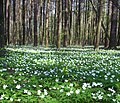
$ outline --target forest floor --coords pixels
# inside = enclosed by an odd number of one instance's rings
[[[0,56],[0,103],[14,103],[18,102],[23,103],[120,103],[120,50],[104,50],[94,51],[91,47],[81,48],[76,47],[62,48],[59,50],[48,48],[48,49],[40,47],[36,48],[36,47],[27,46],[25,47],[7,47],[5,51],[3,50]]]

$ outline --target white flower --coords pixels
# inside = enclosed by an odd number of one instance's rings
[[[69,86],[72,87],[73,87],[73,84],[71,82]]]
[[[110,88],[107,89],[113,93],[117,92],[116,91]]]
[[[41,85],[39,85],[39,87],[44,87]]]
[[[113,78],[116,76],[114,75],[110,76]]]
[[[17,83],[17,81],[15,80],[12,81],[15,83]]]
[[[93,96],[93,99],[97,99],[97,96]]]
[[[66,95],[69,96],[71,95],[70,92],[67,92]]]
[[[1,94],[0,100],[3,100],[5,96],[4,93],[2,96]]]
[[[70,93],[73,94],[74,93],[71,89]]]
[[[84,91],[87,87],[88,85],[89,87],[90,83],[83,83],[82,89],[83,87]]]
[[[28,93],[28,90],[24,90],[24,93]]]
[[[80,90],[78,89],[74,92],[77,94],[81,93],[80,92]]]
[[[103,97],[102,95],[99,95],[98,98],[99,99],[101,100]]]
[[[65,82],[68,82],[68,80],[65,80]]]
[[[13,101],[13,98],[10,98],[10,101]]]
[[[111,97],[111,94],[107,94],[108,97]]]
[[[53,89],[56,89],[56,87],[53,87]]]
[[[114,103],[115,101],[116,103],[116,99],[112,99]]]
[[[61,88],[64,88],[64,86],[61,86]]]
[[[27,94],[30,95],[31,95],[31,92],[28,91]]]
[[[41,94],[41,90],[38,90],[37,93],[39,96]]]
[[[21,81],[21,78],[17,79],[20,81]]]
[[[112,74],[110,73],[109,71],[107,74],[108,76]]]
[[[54,80],[57,82],[60,80],[58,79]]]
[[[47,95],[48,94],[47,91],[44,91],[44,95]]]
[[[44,95],[47,95],[48,94],[46,89],[44,89]]]
[[[93,86],[97,86],[97,83],[93,82],[92,85]]]
[[[19,102],[22,100],[20,99],[16,100]]]
[[[19,85],[17,85],[16,88],[19,89],[22,87]]]
[[[33,85],[34,89],[36,86],[37,85]]]
[[[40,97],[43,98],[46,96],[42,94]]]
[[[3,85],[3,89],[6,89],[8,86],[7,85]]]
[[[63,92],[63,89],[61,89],[60,92]]]

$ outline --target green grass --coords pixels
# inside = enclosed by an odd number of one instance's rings
[[[97,52],[90,48],[82,49],[73,47],[67,48],[63,48],[58,51],[52,49],[24,47],[22,48],[19,47],[15,48],[6,48],[8,52],[6,53],[4,58],[0,58],[0,103],[11,103],[16,102],[25,103],[29,102],[30,103],[82,103],[120,103],[120,51],[110,50],[101,50]]]

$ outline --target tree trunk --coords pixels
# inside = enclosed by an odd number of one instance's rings
[[[118,32],[118,40],[117,45],[120,46],[120,9],[119,12],[119,19]]]
[[[4,47],[4,19],[3,6],[3,0],[0,0],[0,48]]]
[[[70,22],[69,29],[69,45],[73,44],[72,43],[72,16],[73,18],[72,12],[72,8],[73,0],[70,0],[70,15],[69,22]]]
[[[97,50],[99,49],[100,38],[101,28],[102,14],[102,9],[103,7],[102,6],[103,0],[98,0],[98,19],[96,20],[98,20],[97,24],[98,22],[97,27],[96,34],[95,45],[94,47],[96,51]]]
[[[37,6],[37,0],[34,0],[34,46],[37,46],[38,45],[38,41],[37,28],[37,17],[38,13]]]
[[[116,46],[117,42],[116,38],[117,26],[117,18],[118,10],[116,6],[118,3],[118,1],[114,1],[113,3],[112,1],[112,10],[111,21],[111,25],[110,38],[109,48],[112,49],[116,49],[117,47]]]
[[[60,37],[60,32],[59,34],[60,27],[59,29],[60,25],[60,0],[57,0],[57,8],[56,12],[57,18],[57,27],[55,28],[57,28],[56,32],[57,38],[56,45],[59,50],[60,47],[60,42],[61,44]]]
[[[29,38],[28,43],[31,44],[32,44],[33,40],[33,34],[32,36],[33,32],[33,22],[32,21],[33,17],[32,12],[33,14],[33,0],[30,0],[30,4],[29,17]]]
[[[13,43],[15,46],[16,42],[16,0],[13,0]]]
[[[51,1],[47,0],[46,11],[46,29],[45,42],[45,47],[48,48],[48,44],[49,34],[49,2]]]
[[[5,0],[5,25],[4,26],[5,30],[4,28],[5,36],[5,43],[7,46],[8,42],[8,28],[9,30],[8,24],[9,18],[8,20],[9,10],[9,0]]]
[[[63,43],[63,47],[67,47],[67,44],[68,40],[67,42],[68,38],[68,25],[69,27],[68,22],[69,17],[68,14],[68,0],[65,0],[65,9],[64,22],[64,35],[63,40],[64,38]]]
[[[43,11],[42,6],[42,1],[40,0],[39,3],[40,7],[39,8],[40,12],[39,16],[40,14],[39,19],[40,19],[39,28],[39,43],[41,46],[42,42],[42,38],[41,40],[42,34],[41,36],[42,32],[42,15],[43,17],[42,13],[42,9]]]
[[[106,28],[107,32],[105,35],[105,42],[104,47],[107,48],[109,47],[109,40],[110,34],[111,22],[110,23],[111,18],[111,14],[112,6],[112,1],[108,0],[108,7],[107,20],[107,30]]]
[[[22,6],[22,20],[23,32],[23,45],[25,45],[25,0],[23,0],[22,3],[23,3]]]
[[[42,27],[43,25],[42,30],[42,45],[41,43],[42,47],[44,45],[44,41],[45,29],[45,4],[46,0],[43,0],[43,22]]]

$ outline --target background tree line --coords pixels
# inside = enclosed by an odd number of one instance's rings
[[[83,46],[88,45],[94,45],[94,49],[99,49],[99,45],[104,45],[105,48],[116,49],[118,44],[119,46],[120,44],[120,4],[118,0],[0,0],[0,47],[11,44],[16,45],[27,45],[31,44],[35,46],[40,45],[47,47],[50,45],[55,46],[58,48],[62,47],[66,47],[69,45],[79,45]]]

